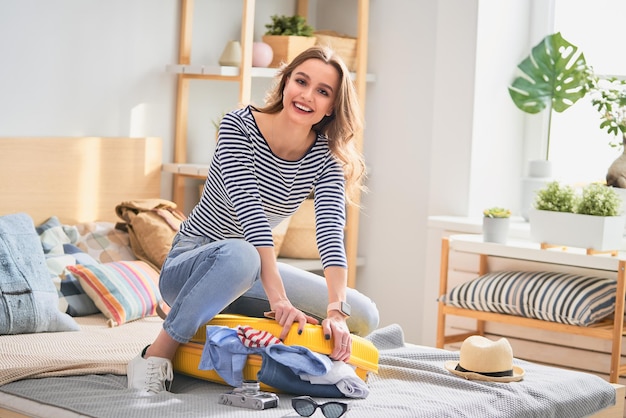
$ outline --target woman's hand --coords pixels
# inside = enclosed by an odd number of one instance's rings
[[[322,321],[322,327],[326,339],[333,338],[333,350],[329,356],[334,360],[347,362],[350,359],[352,339],[346,322],[346,318],[341,313],[331,311],[328,315],[328,317]]]
[[[303,313],[292,305],[289,300],[281,300],[271,305],[272,311],[268,316],[273,316],[276,321],[283,327],[279,337],[282,342],[286,338],[291,328],[293,323],[298,323],[298,334],[301,335],[307,322],[308,323],[316,325],[320,322],[316,319]]]
[[[283,341],[287,336],[293,323],[298,323],[298,334],[302,333],[307,322],[315,325],[319,323],[318,320],[305,314],[293,306],[287,298],[285,290],[277,267],[275,254],[272,247],[258,247],[257,249],[261,258],[261,280],[270,304],[271,311],[265,313],[265,316],[275,319],[283,328],[279,337]]]

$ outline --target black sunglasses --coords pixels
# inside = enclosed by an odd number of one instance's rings
[[[298,397],[292,398],[292,406],[300,416],[308,417],[312,415],[319,406],[325,418],[338,418],[344,415],[348,410],[348,404],[334,401],[319,404],[309,396],[302,396]]]

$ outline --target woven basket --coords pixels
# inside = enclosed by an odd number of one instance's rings
[[[313,199],[306,199],[297,211],[292,215],[290,223],[279,253],[281,257],[304,259],[319,259],[319,254],[316,242],[315,219]]]
[[[274,251],[276,256],[278,257],[280,253],[282,247],[291,221],[291,217],[290,217],[283,220],[282,222],[272,229],[272,233],[274,244]]]
[[[316,44],[329,47],[335,51],[344,61],[350,71],[356,71],[356,55],[357,39],[334,31],[327,30],[315,31]]]
[[[273,35],[266,35],[262,37],[263,42],[268,44],[271,46],[273,53],[273,59],[269,66],[270,67],[275,68],[280,67],[282,63],[289,64],[298,54],[315,45],[316,41],[316,37],[295,36]]]
[[[279,256],[281,248],[285,240],[286,235],[291,221],[291,217],[290,217],[283,220],[282,222],[272,229],[272,235],[274,243],[274,251],[277,257]],[[203,192],[204,184],[199,184],[199,198],[200,200]]]

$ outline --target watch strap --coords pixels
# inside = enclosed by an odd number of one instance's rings
[[[339,301],[340,302],[335,302],[329,303],[327,309],[327,313],[332,310],[334,310],[338,311],[344,315],[344,316],[349,317],[351,314],[351,308],[349,304],[347,302]]]

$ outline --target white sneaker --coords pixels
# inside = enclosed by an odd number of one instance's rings
[[[128,385],[128,389],[139,389],[154,394],[168,390],[173,378],[173,369],[172,362],[165,358],[155,357],[143,358],[141,354],[129,362],[127,369]]]

